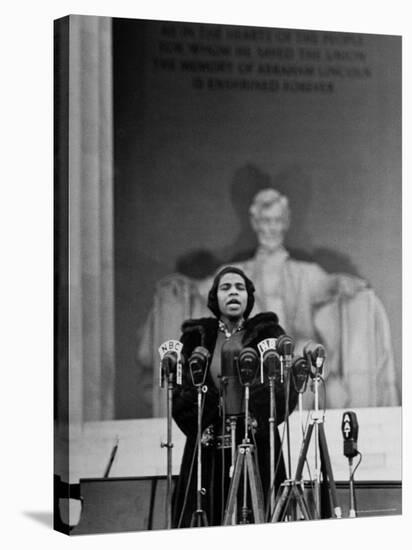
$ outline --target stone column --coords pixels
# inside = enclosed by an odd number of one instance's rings
[[[113,271],[113,137],[111,18],[86,16],[70,16],[69,29],[69,94],[68,167],[69,201],[68,224],[69,246],[69,420],[71,425],[78,425],[85,421],[110,419],[114,417],[114,294]]]

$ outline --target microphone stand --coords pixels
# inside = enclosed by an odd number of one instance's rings
[[[230,474],[229,478],[233,476],[236,460],[236,430],[237,420],[236,416],[231,416],[229,422],[230,422],[231,444],[231,461]],[[232,517],[232,525],[236,525],[237,511],[237,505],[235,501],[234,505]]]
[[[167,474],[166,497],[166,528],[171,530],[172,524],[172,451],[173,447],[172,438],[172,405],[174,381],[174,374],[169,371],[167,379],[167,441],[161,443],[161,448],[167,448]]]
[[[268,420],[269,428],[269,448],[270,470],[268,506],[268,511],[272,514],[274,510],[276,495],[275,481],[276,465],[275,433],[276,429],[276,410],[275,395],[276,381],[280,379],[283,383],[283,367],[282,360],[276,350],[276,339],[269,338],[258,343],[258,347],[260,354],[260,382],[264,384],[264,373],[266,372],[267,379],[269,383],[269,416]]]
[[[243,467],[243,475],[244,479],[243,486],[243,497],[242,510],[241,514],[242,518],[241,523],[245,524],[248,523],[247,491],[248,472],[247,468]],[[248,383],[245,387],[245,419],[244,426],[245,430],[244,437],[244,444],[250,443],[248,436],[249,412],[249,387]]]
[[[159,376],[160,387],[163,388],[164,380],[167,377],[167,443],[161,442],[160,446],[167,449],[167,475],[166,498],[166,528],[171,530],[172,524],[172,450],[173,446],[172,439],[172,407],[174,383],[182,385],[182,372],[181,355],[182,343],[176,340],[168,340],[161,345],[158,349],[160,356],[160,378]]]
[[[231,410],[229,414],[230,435],[231,447],[231,464],[229,470],[229,478],[231,479],[233,476],[236,460],[236,440],[237,418],[236,414]],[[226,396],[228,384],[228,376],[220,376],[220,391],[221,405],[223,412],[224,410],[223,417],[225,418]],[[232,525],[236,525],[237,511],[237,505],[235,502],[232,517]],[[225,420],[223,422],[223,440],[224,438],[225,424]],[[221,451],[224,452],[223,446]],[[222,503],[224,500],[222,496]]]
[[[269,418],[270,456],[270,514],[273,514],[276,494],[275,493],[275,448],[275,431],[276,427],[275,422],[275,376],[269,376],[270,408]]]
[[[343,449],[344,455],[348,458],[349,464],[349,493],[350,497],[349,512],[349,517],[352,518],[357,517],[356,508],[356,504],[354,482],[354,474],[360,463],[362,455],[357,448],[358,426],[356,415],[353,411],[347,411],[343,413],[342,426],[342,431],[344,442]],[[353,469],[353,457],[360,455],[360,459],[355,469]]]
[[[306,390],[309,373],[309,367],[307,362],[302,358],[297,358],[294,362],[292,366],[292,379],[294,387],[298,394],[298,403],[299,419],[299,423],[301,430],[301,447],[304,442],[305,432],[305,428],[303,422],[303,394]],[[304,489],[304,483],[303,478],[301,482],[302,490]]]
[[[290,435],[289,410],[290,383],[290,376],[291,364],[292,358],[290,354],[285,354],[284,358],[282,357],[281,359],[285,366],[284,382],[285,386],[285,413],[286,435],[287,443],[286,447],[288,470],[288,478],[291,479],[292,475],[291,458]]]
[[[207,386],[199,384],[197,386],[197,461],[197,487],[196,510],[193,512],[191,520],[191,527],[196,527],[207,526],[208,524],[206,513],[202,508],[202,496],[207,492],[202,486],[202,461],[201,457],[202,449],[201,437],[202,431],[202,393],[207,393]]]
[[[310,440],[312,425],[314,429],[315,463],[315,507],[317,518],[321,519],[321,495],[320,491],[321,481],[321,452],[325,465],[326,473],[329,485],[330,497],[334,513],[337,518],[341,518],[341,509],[337,501],[337,496],[336,487],[334,479],[324,430],[323,418],[319,409],[319,385],[321,378],[321,374],[324,359],[317,358],[315,362],[314,385],[315,400],[314,409],[312,416],[313,424],[310,426],[306,436],[307,440]],[[308,353],[307,360],[310,361],[311,359]]]
[[[320,462],[319,433],[319,423],[321,419],[319,412],[319,384],[320,380],[319,371],[317,367],[314,379],[314,389],[315,399],[314,410],[312,416],[314,423],[314,457],[315,479],[315,507],[318,519],[321,517],[320,500],[320,479],[321,471],[320,466]]]
[[[245,400],[245,431],[243,441],[238,447],[234,471],[229,490],[223,525],[230,525],[233,521],[234,514],[237,496],[240,486],[240,479],[243,472],[243,491],[242,516],[240,523],[244,524],[248,523],[249,510],[247,504],[248,485],[249,486],[252,504],[252,509],[255,523],[263,523],[265,520],[263,494],[261,482],[256,462],[255,451],[254,445],[250,443],[248,435],[249,413],[249,386],[248,382],[245,386],[244,398]]]
[[[308,427],[304,437],[298,461],[294,480],[288,480],[283,483],[283,489],[277,500],[271,521],[275,522],[284,520],[294,497],[304,519],[320,519],[321,515],[320,498],[320,475],[321,473],[320,462],[321,457],[324,462],[326,473],[326,477],[329,483],[329,488],[330,498],[336,518],[341,518],[341,509],[337,501],[337,493],[324,429],[323,418],[319,410],[319,394],[318,387],[321,377],[321,372],[322,364],[316,364],[314,378],[315,405],[312,414],[311,422]],[[312,518],[310,511],[305,498],[302,483],[303,480],[302,475],[313,430],[315,438],[315,470],[316,474],[315,485],[315,518]],[[309,354],[306,361],[311,361]]]

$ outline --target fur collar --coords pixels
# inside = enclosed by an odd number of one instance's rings
[[[276,314],[271,312],[266,312],[264,313],[260,313],[255,316],[250,318],[245,321],[243,343],[247,345],[249,343],[260,336],[262,332],[274,329],[283,334],[283,330],[278,326],[278,318]],[[209,338],[215,338],[218,330],[218,319],[210,317],[205,318],[191,319],[184,322],[182,326],[182,332],[187,335],[191,333],[200,333],[203,344],[204,346]]]

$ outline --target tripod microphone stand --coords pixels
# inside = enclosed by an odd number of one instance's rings
[[[276,503],[275,508],[271,510],[271,522],[278,521],[285,519],[287,513],[292,507],[292,502],[294,506],[291,512],[291,517],[295,520],[299,509],[305,520],[310,518],[310,512],[304,497],[304,486],[298,471],[294,480],[290,479],[285,481],[282,485],[283,489]],[[299,407],[300,425],[302,425],[302,396],[306,389],[309,372],[309,365],[302,357],[298,357],[293,360],[291,368],[291,379],[295,389],[298,393],[299,399]],[[304,459],[301,465],[303,469]]]
[[[181,353],[182,343],[176,340],[168,340],[161,345],[158,350],[161,358],[160,365],[159,379],[160,387],[163,388],[165,379],[167,380],[167,441],[161,443],[161,448],[167,448],[167,474],[166,497],[166,528],[171,530],[172,524],[172,451],[173,447],[172,438],[172,410],[173,390],[175,382],[181,386],[182,380]]]
[[[323,369],[325,358],[325,351],[322,346],[310,343],[304,348],[304,353],[309,364],[314,367],[314,372],[311,374],[313,378],[315,398],[315,406],[311,421],[304,439],[303,448],[308,447],[313,428],[315,433],[315,508],[317,517],[321,518],[321,496],[320,492],[321,474],[321,461],[323,461],[327,481],[329,488],[329,494],[333,510],[337,519],[342,516],[341,509],[337,501],[337,494],[325,435],[323,417],[319,410],[319,384],[322,378]]]
[[[255,377],[258,365],[258,356],[256,352],[253,348],[245,348],[239,355],[238,363],[239,377],[244,388],[245,426],[244,438],[238,447],[233,475],[231,479],[224,518],[223,525],[229,525],[233,522],[234,512],[236,507],[242,474],[243,474],[243,494],[240,523],[244,524],[249,523],[249,511],[247,499],[249,487],[252,506],[253,517],[255,523],[263,523],[265,519],[263,494],[261,482],[256,462],[255,449],[248,436],[249,422],[249,398],[250,386]]]
[[[208,388],[205,384],[205,380],[208,363],[210,359],[210,354],[206,348],[199,346],[193,352],[189,360],[189,366],[191,373],[192,381],[197,390],[197,480],[196,503],[196,508],[192,515],[190,527],[197,527],[208,526],[207,516],[202,507],[202,496],[206,494],[206,490],[202,486],[202,445],[201,441],[202,429],[202,394],[206,394]]]
[[[323,461],[325,470],[324,481],[328,480],[330,497],[336,518],[341,518],[341,509],[337,502],[337,494],[326,439],[322,415],[319,410],[319,385],[321,378],[324,360],[324,350],[319,346],[315,349],[305,348],[304,353],[308,364],[314,367],[313,379],[315,398],[315,404],[310,423],[303,439],[301,451],[299,457],[294,480],[289,480],[284,483],[282,492],[276,504],[271,522],[282,521],[285,517],[293,498],[300,509],[304,519],[312,519],[304,494],[302,484],[302,475],[312,434],[314,429],[315,447],[315,519],[320,519],[321,515],[320,490],[321,476],[321,460]]]

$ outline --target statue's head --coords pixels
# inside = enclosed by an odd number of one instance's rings
[[[283,195],[274,189],[269,188],[260,191],[255,196],[249,209],[251,225],[255,232],[260,246],[269,250],[274,251],[283,245],[285,234],[290,224],[290,212],[288,199]]]

